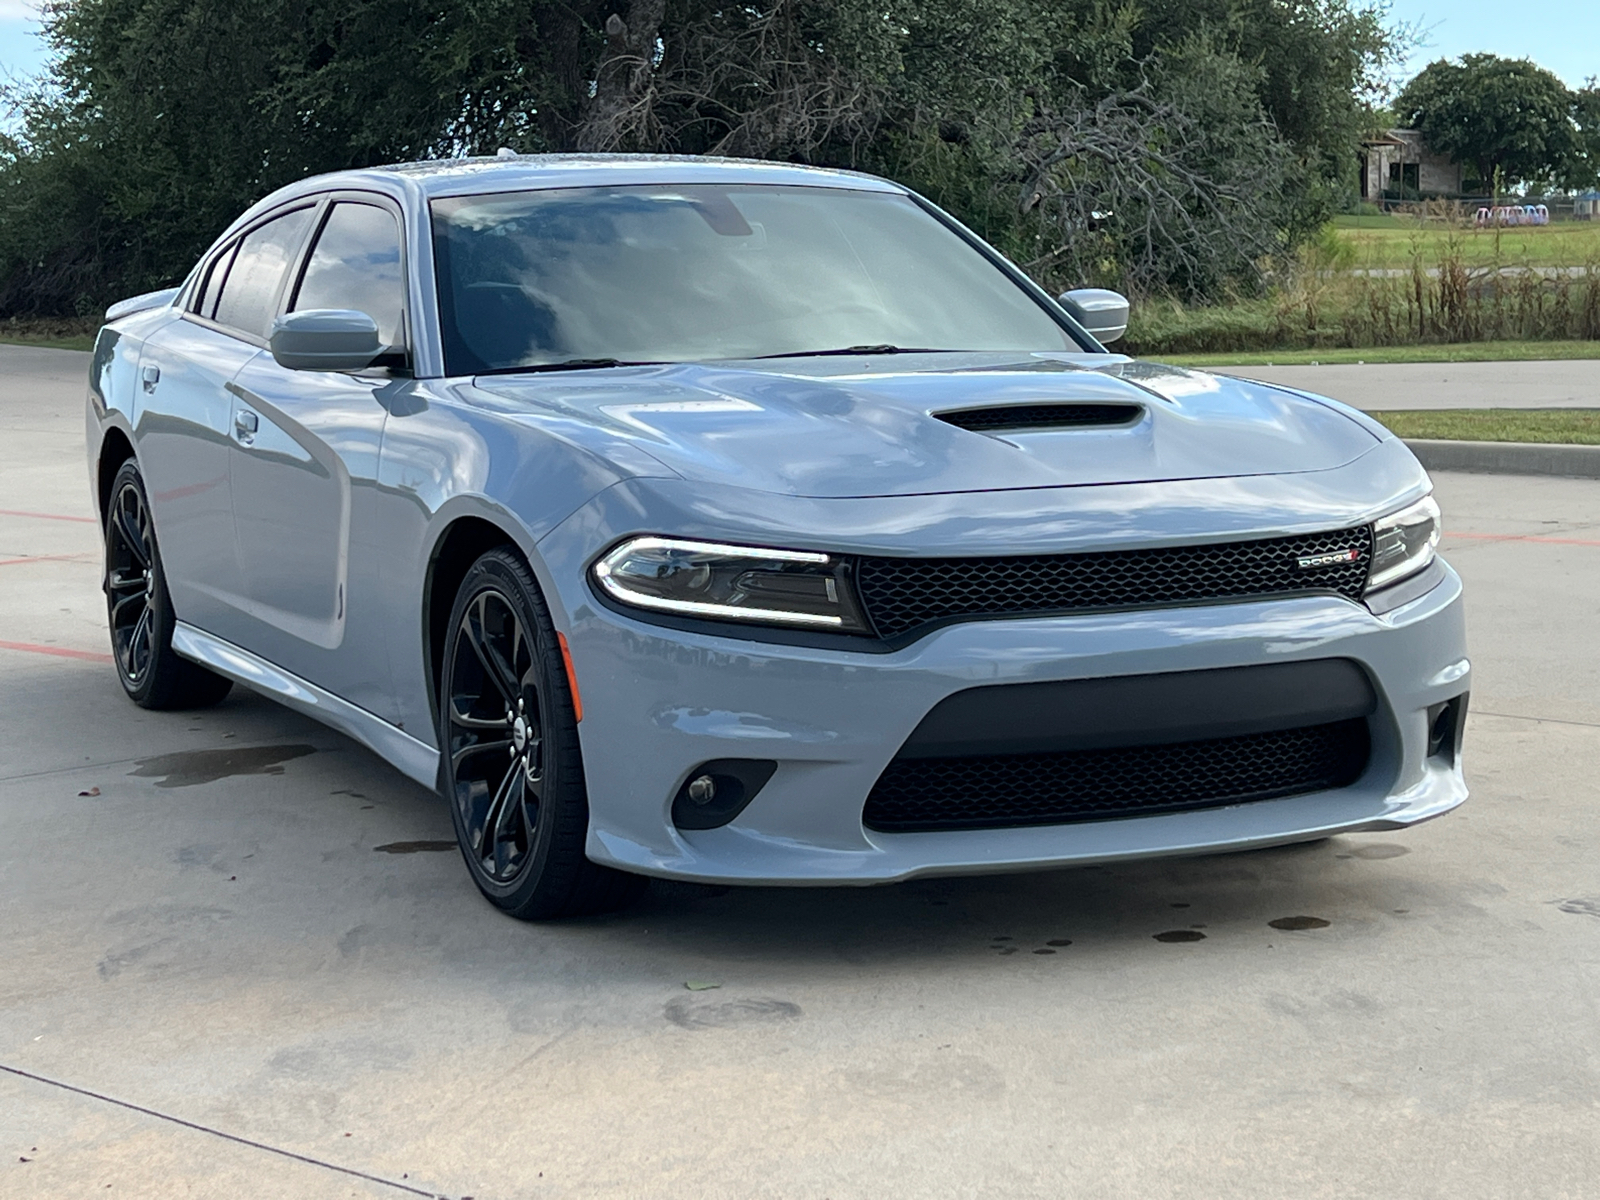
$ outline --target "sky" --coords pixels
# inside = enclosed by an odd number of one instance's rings
[[[1397,78],[1400,83],[1432,60],[1473,52],[1490,52],[1513,58],[1528,57],[1560,76],[1569,86],[1578,87],[1600,72],[1600,9],[1594,0],[1538,0],[1509,3],[1497,0],[1392,0],[1392,16],[1402,22],[1418,24],[1424,33],[1424,45],[1413,54]],[[43,63],[44,51],[36,33],[38,26],[30,0],[0,0],[0,78],[37,74]]]

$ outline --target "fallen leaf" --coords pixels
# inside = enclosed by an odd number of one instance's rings
[[[719,982],[700,980],[687,980],[684,985],[686,989],[693,991],[698,991],[716,989],[722,987]]]
[[[97,785],[87,790],[80,791],[77,796],[84,797],[98,797],[101,793]]]

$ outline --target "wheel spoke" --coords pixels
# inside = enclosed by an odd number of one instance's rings
[[[128,652],[127,673],[130,678],[138,678],[142,673],[144,665],[148,662],[151,619],[150,609],[147,605],[141,613],[128,641]],[[142,646],[145,654],[139,654]]]
[[[463,747],[453,752],[451,760],[453,770],[459,771],[461,764],[474,755],[493,752],[504,756],[512,744],[508,739],[490,742],[476,742]]]
[[[516,835],[519,824],[525,831],[528,825],[525,807],[526,777],[519,763],[513,765],[511,773],[516,777],[511,792],[502,808],[495,830],[494,847],[495,873],[502,878],[512,873],[513,857],[517,852]]]
[[[474,716],[461,707],[462,696],[452,697],[450,708],[450,719],[453,724],[464,730],[481,731],[504,731],[510,728],[510,720],[503,716],[489,718]]]
[[[150,560],[142,529],[133,527],[130,523],[129,515],[125,506],[119,503],[115,511],[114,522],[124,545],[141,569],[150,569]],[[123,495],[127,496],[130,489],[125,489]]]
[[[514,706],[518,691],[512,679],[512,672],[508,670],[499,655],[490,644],[483,617],[483,610],[488,598],[487,593],[477,599],[477,620],[471,611],[464,617],[462,632],[489,678],[509,706]]]
[[[502,809],[505,807],[516,786],[516,782],[522,773],[513,763],[497,788],[493,799],[484,814],[483,823],[476,848],[480,859],[487,858],[493,851],[493,841],[497,833]]]
[[[144,572],[140,570],[124,571],[113,570],[108,573],[108,587],[113,591],[125,591],[131,589],[137,589],[142,593],[147,586]]]
[[[114,602],[110,611],[110,623],[114,629],[119,625],[119,616],[124,608],[131,604],[147,604],[147,592],[142,588],[137,591],[121,597]]]

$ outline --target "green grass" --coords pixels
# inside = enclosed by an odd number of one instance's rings
[[[1413,229],[1417,224],[1415,220],[1388,214],[1335,215],[1331,223],[1338,229]]]
[[[1600,445],[1600,409],[1478,409],[1474,410],[1398,411],[1378,411],[1370,414],[1402,438]]]
[[[1230,353],[1177,354],[1171,355],[1153,354],[1149,356],[1176,365],[1197,367],[1421,362],[1432,363],[1600,359],[1600,341],[1486,341],[1476,343],[1430,344],[1368,348],[1338,348]]]
[[[1469,267],[1510,266],[1574,267],[1600,261],[1600,223],[1568,221],[1543,226],[1490,229],[1452,227],[1436,223],[1424,224],[1408,217],[1340,217],[1334,222],[1340,238],[1353,250],[1352,268],[1409,269],[1415,253],[1420,252],[1425,266],[1436,267],[1453,243],[1462,262]]]
[[[0,321],[0,343],[85,351],[92,350],[98,325],[98,321],[44,318],[10,318]]]
[[[0,343],[80,351],[89,351],[93,349],[95,339],[93,335],[70,336],[54,338],[48,337],[34,337],[0,333]]]

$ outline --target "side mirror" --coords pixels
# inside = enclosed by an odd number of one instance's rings
[[[367,314],[353,310],[314,309],[286,314],[274,321],[269,340],[271,352],[279,365],[296,370],[340,371],[358,370],[370,366],[383,349],[375,321]]]
[[[1115,342],[1125,334],[1129,320],[1130,304],[1126,297],[1114,291],[1096,288],[1073,289],[1060,295],[1057,300],[1067,312],[1102,344]]]

